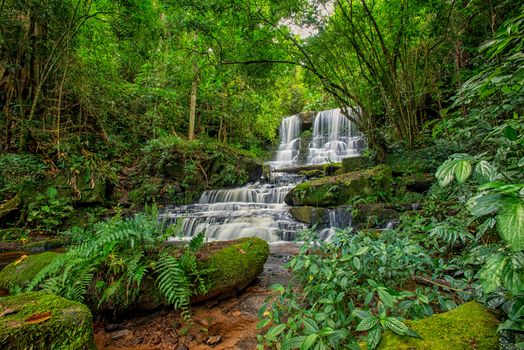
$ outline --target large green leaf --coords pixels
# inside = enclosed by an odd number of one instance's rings
[[[404,335],[408,332],[408,327],[403,323],[399,320],[393,317],[389,317],[385,322],[385,326],[391,330],[392,331],[400,335]]]
[[[367,335],[366,342],[367,348],[371,350],[375,349],[378,345],[380,341],[382,332],[382,330],[380,327],[376,327],[374,328],[368,332],[368,337]]]
[[[366,331],[372,328],[378,324],[379,320],[376,316],[371,316],[362,320],[358,325],[356,329],[356,331]]]
[[[500,208],[502,195],[498,193],[493,193],[483,192],[471,198],[467,203],[467,207],[471,214],[478,217],[494,213]]]
[[[461,161],[457,161],[454,167],[454,173],[456,180],[460,183],[464,183],[470,176],[472,172],[472,166],[470,161],[466,160],[459,160]]]
[[[488,162],[484,160],[483,160],[478,163],[477,164],[475,168],[475,172],[480,178],[482,182],[489,182],[494,180],[497,174],[495,167]]]
[[[439,167],[436,173],[436,176],[439,182],[440,186],[444,187],[446,186],[453,180],[454,174],[455,161],[453,160],[447,160]]]
[[[519,251],[524,249],[524,203],[521,199],[511,204],[504,207],[503,211],[497,216],[497,226],[500,236],[507,242],[508,242],[512,250]]]

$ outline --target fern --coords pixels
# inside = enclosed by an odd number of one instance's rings
[[[160,257],[157,269],[158,275],[157,282],[159,287],[159,291],[165,296],[168,303],[173,305],[177,309],[182,309],[183,314],[187,315],[187,311],[189,308],[189,303],[192,292],[191,292],[189,279],[181,265],[179,260],[172,256],[166,254]]]
[[[204,246],[205,242],[205,233],[206,232],[202,231],[192,238],[187,245],[188,249],[193,252],[197,252]]]
[[[458,242],[465,244],[469,241],[473,241],[474,239],[473,235],[464,229],[450,225],[443,224],[436,227],[431,230],[430,233],[431,236],[437,237],[445,242],[450,245],[453,246]]]

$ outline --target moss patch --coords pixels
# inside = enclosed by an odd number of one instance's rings
[[[46,252],[40,254],[30,255],[21,261],[17,263],[17,261],[13,262],[0,271],[0,288],[10,289],[15,286],[26,287],[29,283],[39,271],[50,263],[56,257],[61,254],[53,252]]]
[[[210,255],[208,259],[202,261],[202,267],[206,269],[213,269],[214,271],[209,278],[210,288],[210,292],[204,296],[195,297],[193,301],[199,301],[211,298],[246,286],[254,280],[263,270],[264,265],[269,255],[269,246],[267,242],[259,238],[244,238],[237,240],[232,244]]]
[[[9,297],[0,298],[0,314],[8,309],[14,312],[0,318],[0,349],[52,349],[56,350],[95,349],[92,329],[91,314],[85,305],[56,296],[39,292],[31,292]],[[32,316],[36,319],[43,320],[45,315],[50,315],[48,320],[32,324],[25,321]],[[34,317],[34,316],[40,314],[40,317]]]
[[[387,191],[391,189],[392,180],[391,169],[385,165],[381,165],[373,168],[358,171],[354,171],[346,174],[326,177],[314,180],[297,185],[293,190],[289,192],[285,199],[286,203],[291,206],[302,206],[307,205],[325,207],[332,207],[348,203],[352,197],[359,196],[370,196],[382,191]]]
[[[386,332],[383,336],[378,348],[390,350],[397,349],[421,349],[444,350],[450,349],[459,350],[465,350],[472,349],[483,350],[498,349],[498,336],[496,332],[499,322],[493,314],[476,302],[468,302],[451,311],[433,316],[428,318],[416,321],[406,321],[407,325],[421,335],[422,339],[418,339],[410,337],[403,337],[396,335],[391,332]]]

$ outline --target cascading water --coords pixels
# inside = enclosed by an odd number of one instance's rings
[[[354,125],[347,117],[343,115],[340,109],[321,111],[317,115],[314,122],[313,136],[309,149],[308,164],[321,164],[329,161],[334,162],[339,162],[344,158],[358,156],[361,150],[366,146],[362,133],[358,131]]]
[[[296,184],[302,180],[300,177],[285,175],[274,176],[273,182],[264,184],[260,183],[251,184],[241,188],[212,190],[204,192],[200,198],[199,203],[175,208],[168,211],[162,217],[169,220],[173,223],[178,218],[183,220],[182,227],[186,236],[193,236],[204,230],[208,239],[226,240],[244,237],[256,236],[270,242],[279,241],[290,241],[295,239],[296,232],[307,226],[295,221],[291,216],[287,206],[284,202],[284,197]]]
[[[160,217],[173,223],[178,219],[183,220],[182,227],[186,236],[193,236],[203,231],[208,239],[226,240],[244,237],[257,236],[270,242],[295,240],[297,231],[304,229],[306,225],[295,221],[290,214],[288,206],[284,202],[284,197],[293,187],[304,180],[301,176],[277,172],[279,168],[299,165],[300,147],[301,119],[298,114],[284,119],[280,127],[280,143],[274,160],[267,163],[276,171],[271,174],[269,181],[250,184],[239,188],[204,191],[198,203],[169,209]],[[318,113],[315,119],[312,138],[308,150],[308,164],[320,164],[329,161],[339,161],[343,158],[358,155],[360,150],[366,146],[362,136],[339,109]],[[329,227],[337,226],[337,214],[330,210]],[[334,230],[328,228],[321,232],[321,237],[328,238]]]
[[[269,162],[272,167],[277,168],[294,165],[298,164],[298,157],[300,150],[300,119],[299,115],[295,115],[284,118],[279,128],[280,136],[280,142],[277,153],[273,161]]]

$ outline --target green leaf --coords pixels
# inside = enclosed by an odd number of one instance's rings
[[[294,349],[298,348],[303,344],[306,339],[306,337],[304,336],[299,336],[284,341],[282,345],[282,348],[283,350],[288,349]]]
[[[494,213],[500,208],[502,195],[498,193],[491,193],[483,192],[469,199],[466,205],[468,209],[473,216],[478,217]]]
[[[524,203],[521,199],[509,205],[505,206],[503,211],[497,217],[497,226],[500,235],[510,246],[513,251],[519,251],[524,249]]]
[[[315,343],[318,337],[318,335],[316,334],[310,334],[310,335],[306,337],[304,341],[300,347],[300,350],[307,350],[311,348]]]
[[[506,125],[503,130],[503,133],[504,137],[505,137],[511,141],[513,141],[517,140],[518,136],[518,132],[512,127],[508,125]]]
[[[445,187],[446,186],[453,180],[454,172],[454,168],[455,164],[454,160],[447,160],[437,169],[436,176],[438,180],[441,187]]]
[[[306,333],[306,334],[310,334],[315,333],[315,334],[319,332],[319,328],[316,322],[313,320],[309,318],[305,318],[303,321],[304,329]]]
[[[353,256],[353,264],[356,269],[359,270],[361,269],[361,263],[359,258],[355,256],[354,258]]]
[[[284,331],[287,326],[286,324],[280,324],[276,326],[269,329],[267,333],[266,331],[265,337],[270,339],[274,339],[280,334]]]
[[[394,305],[394,299],[389,292],[384,289],[380,288],[377,291],[378,295],[380,299],[385,305],[389,307],[393,307]]]
[[[388,317],[385,322],[385,326],[388,328],[392,331],[400,335],[405,335],[408,331],[408,327],[403,323],[399,320],[393,317]]]
[[[464,183],[470,176],[472,172],[472,166],[470,162],[470,161],[465,160],[461,160],[456,163],[456,164],[454,168],[454,172],[456,180],[460,183]]]
[[[356,329],[356,331],[366,331],[374,327],[378,324],[379,320],[376,316],[371,316],[362,320],[358,325]]]
[[[382,330],[380,327],[376,327],[369,331],[366,339],[366,343],[368,350],[372,350],[376,348],[378,345],[381,339]]]
[[[494,167],[488,162],[484,160],[483,160],[478,163],[477,164],[475,168],[475,173],[480,177],[483,182],[489,182],[494,180],[497,174],[495,167]]]

